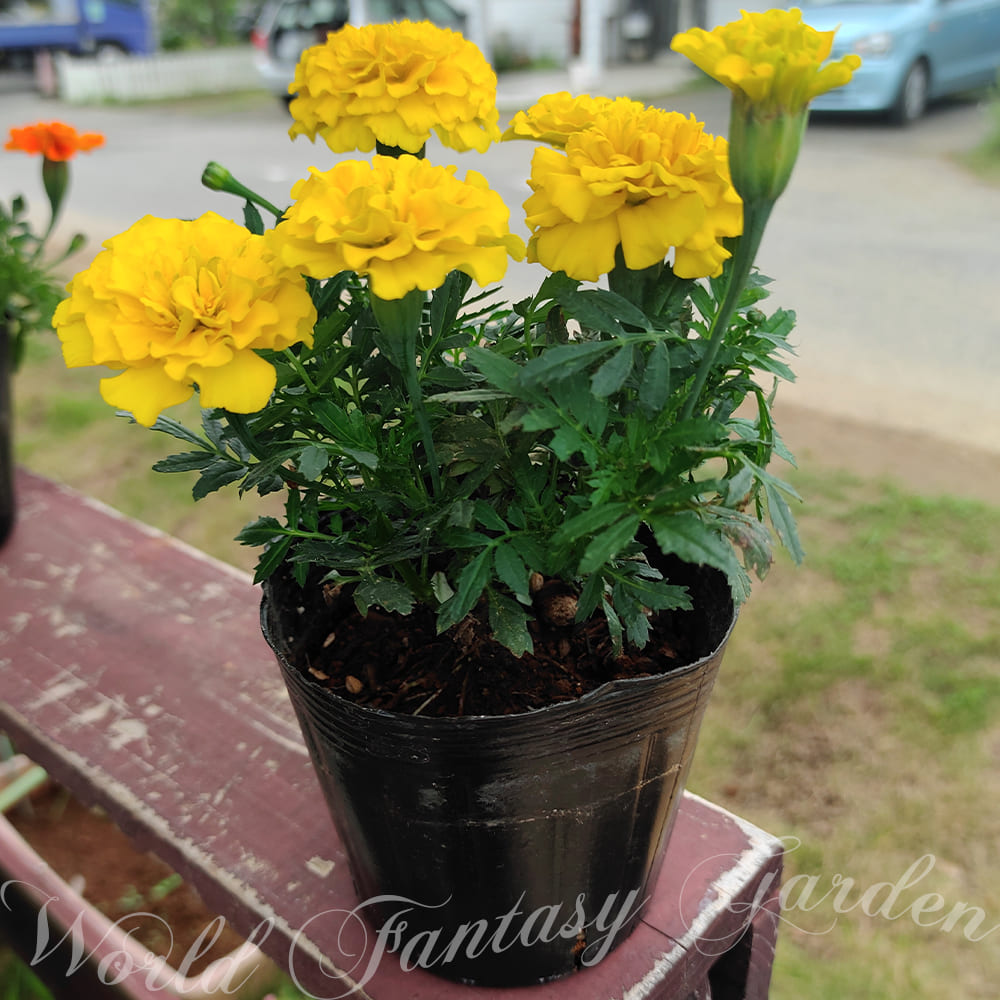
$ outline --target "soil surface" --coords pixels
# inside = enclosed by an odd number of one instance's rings
[[[162,956],[174,967],[190,977],[200,974],[210,963],[238,949],[244,940],[226,924],[205,954],[195,941],[216,915],[207,910],[195,892],[153,854],[139,852],[102,811],[85,807],[59,785],[50,784],[8,814],[9,821],[53,870],[114,923],[155,954]],[[186,958],[198,954],[197,958],[183,966]],[[206,936],[206,942],[214,934],[215,926]]]
[[[521,713],[581,696],[609,681],[664,673],[698,660],[715,650],[730,622],[732,603],[723,574],[701,567],[689,567],[674,559],[657,566],[669,581],[688,587],[694,609],[664,611],[650,616],[650,640],[641,650],[628,646],[617,656],[603,614],[575,624],[576,600],[569,588],[556,582],[540,585],[534,595],[534,620],[529,624],[534,650],[518,658],[491,637],[486,608],[480,608],[456,626],[438,636],[433,613],[425,608],[404,616],[372,609],[362,618],[348,592],[323,586],[316,571],[301,590],[284,567],[270,582],[275,607],[284,608],[279,637],[287,642],[291,663],[337,694],[360,704],[396,712],[441,717]]]

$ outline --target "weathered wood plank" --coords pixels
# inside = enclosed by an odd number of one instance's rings
[[[509,991],[475,990],[447,984],[421,971],[403,972],[396,957],[386,955],[368,977],[374,936],[342,916],[356,905],[343,850],[329,821],[274,660],[258,629],[259,594],[247,576],[47,480],[20,473],[18,526],[0,553],[0,729],[83,800],[99,804],[141,845],[154,851],[198,888],[206,902],[257,943],[317,996],[346,996],[354,982],[366,980],[353,997],[392,998],[515,997],[527,1000],[681,997],[701,990],[716,959],[737,941],[765,900],[776,896],[780,843],[709,803],[688,795],[682,806],[654,898],[643,923],[628,942],[597,966],[560,983]],[[324,954],[333,968],[317,967]]]

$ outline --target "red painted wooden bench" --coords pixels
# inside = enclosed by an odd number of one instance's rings
[[[17,527],[0,554],[0,731],[83,801],[101,805],[139,846],[154,851],[197,889],[205,902],[292,974],[303,989],[318,997],[427,1000],[654,1000],[758,1000],[767,996],[777,927],[782,846],[776,839],[695,795],[685,796],[657,889],[642,923],[628,941],[599,964],[559,982],[514,990],[475,989],[448,983],[422,970],[404,971],[393,954],[371,963],[374,935],[343,916],[356,905],[343,852],[325,810],[277,669],[258,627],[258,593],[247,576],[53,482],[19,472]],[[44,970],[60,997],[108,997],[93,961],[67,978],[64,966]],[[116,988],[132,1000],[163,998],[137,971]],[[25,939],[25,917],[0,904],[0,933]]]

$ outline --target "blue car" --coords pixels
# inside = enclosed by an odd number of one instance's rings
[[[896,124],[909,124],[922,116],[930,100],[993,84],[1000,69],[1000,0],[896,0],[892,2],[865,0],[804,0],[798,3],[806,23],[821,31],[837,29],[832,58],[854,51],[864,60],[849,84],[816,98],[811,105],[815,111],[884,112]]]

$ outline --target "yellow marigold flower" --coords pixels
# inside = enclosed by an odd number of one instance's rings
[[[758,107],[795,113],[803,108],[816,96],[847,83],[862,61],[858,55],[847,55],[835,62],[828,63],[835,31],[821,32],[804,23],[799,8],[775,9],[764,12],[741,12],[741,19],[706,31],[700,28],[692,28],[673,37],[671,48],[687,57],[703,71]]]
[[[455,167],[435,166],[408,154],[400,157],[374,156],[372,161],[344,160],[325,173],[310,167],[310,176],[296,183],[291,192],[294,203],[268,239],[283,263],[315,278],[326,278],[345,270],[368,276],[372,292],[381,299],[397,300],[413,289],[429,290],[441,286],[450,270],[460,269],[483,286],[500,280],[506,272],[508,256],[523,257],[524,243],[508,231],[509,212],[500,195],[490,190],[483,176],[470,170],[464,182],[455,177]]]
[[[532,234],[528,247],[528,259],[578,279],[594,281],[615,267],[615,250],[620,244],[627,268],[638,270],[660,263],[674,247],[673,272],[689,278],[718,274],[729,255],[720,239],[741,233],[742,205],[729,180],[726,140],[706,134],[695,117],[617,102],[595,117],[589,128],[568,137],[564,152],[540,146],[535,152],[529,184],[534,192],[523,205]]]
[[[130,411],[139,423],[150,427],[164,408],[188,400],[197,384],[203,406],[241,413],[256,412],[266,404],[277,380],[274,367],[254,352],[260,349],[280,350],[300,341],[311,345],[316,313],[302,276],[278,267],[264,240],[231,221],[210,212],[191,222],[146,216],[125,232],[107,241],[89,268],[76,276],[68,286],[69,296],[56,309],[54,322],[68,367],[103,365],[124,373],[101,381],[101,395],[110,405]]]
[[[598,116],[614,106],[628,105],[636,112],[645,109],[642,104],[623,97],[613,99],[605,97],[587,95],[573,96],[566,91],[544,96],[534,105],[526,111],[517,111],[501,138],[505,141],[516,139],[531,139],[559,147],[564,147],[569,136],[590,127]]]
[[[434,130],[445,145],[460,151],[475,149],[482,152],[499,137],[495,73],[478,48],[457,32],[425,22],[402,22],[346,27],[329,35],[325,43],[304,51],[288,90],[297,96],[289,105],[294,121],[289,136],[306,135],[313,141],[319,134],[334,152],[371,151],[377,143],[417,154]]]

